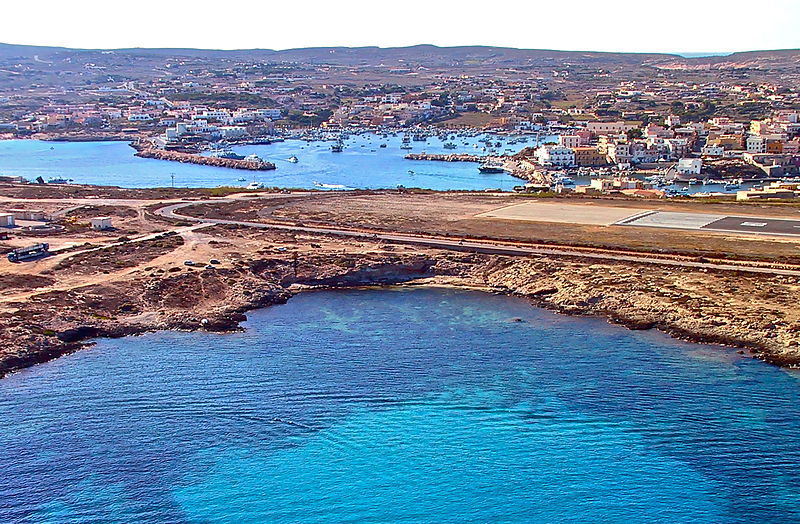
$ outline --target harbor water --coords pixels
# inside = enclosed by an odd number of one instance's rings
[[[633,332],[597,319],[567,317],[534,308],[520,298],[435,288],[306,292],[284,304],[251,313],[244,332],[229,335],[165,332],[99,342],[93,347],[0,380],[0,523],[136,523],[407,522],[695,522],[800,522],[800,384],[797,376],[724,348],[678,342],[656,332]]]
[[[409,153],[466,153],[486,155],[484,135],[461,137],[450,141],[457,149],[445,149],[446,142],[434,136],[423,142],[410,142],[411,150],[402,150],[402,135],[383,137],[372,133],[349,136],[341,153],[332,153],[330,141],[311,141],[292,139],[267,145],[234,146],[233,151],[243,155],[256,154],[263,159],[276,164],[277,170],[255,172],[134,157],[135,151],[125,142],[49,142],[34,140],[16,140],[0,141],[0,175],[21,176],[29,180],[63,178],[79,184],[111,185],[132,188],[170,187],[189,187],[245,186],[254,181],[270,187],[307,188],[346,188],[369,189],[395,188],[399,185],[440,190],[478,190],[499,188],[509,190],[522,182],[507,174],[481,174],[477,163],[465,162],[412,161],[403,158]],[[511,138],[517,143],[508,144],[509,137],[498,138],[505,145],[494,149],[500,153],[512,153],[536,143],[533,136]],[[293,156],[298,158],[297,164],[287,160]]]

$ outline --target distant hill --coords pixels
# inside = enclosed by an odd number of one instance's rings
[[[182,57],[215,60],[226,58],[232,59],[341,65],[372,65],[399,66],[410,64],[432,67],[466,65],[477,63],[511,67],[516,66],[571,63],[587,65],[594,64],[598,66],[671,64],[688,68],[760,63],[780,65],[800,64],[800,49],[742,52],[724,56],[712,56],[687,58],[674,54],[541,50],[480,46],[440,47],[432,45],[421,45],[391,48],[369,47],[321,47],[280,50],[259,49],[237,50],[175,49],[139,48],[104,50],[0,44],[0,59],[31,59],[35,56],[42,60],[67,55],[113,55],[135,57]]]

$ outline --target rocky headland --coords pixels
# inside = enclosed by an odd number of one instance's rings
[[[176,267],[141,271],[78,288],[31,294],[0,313],[0,338],[6,342],[0,353],[0,376],[83,348],[94,338],[133,335],[156,330],[201,330],[219,332],[237,330],[247,311],[284,302],[301,290],[405,284],[469,287],[530,298],[532,304],[567,314],[600,316],[634,329],[659,329],[679,338],[742,348],[756,357],[780,366],[800,367],[800,314],[794,306],[800,287],[798,278],[670,268],[647,265],[603,263],[551,257],[523,258],[400,248],[376,245],[359,247],[358,252],[336,249],[301,254],[289,252],[238,260],[229,267],[210,270]]]

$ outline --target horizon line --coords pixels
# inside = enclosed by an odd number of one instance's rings
[[[756,49],[740,51],[633,51],[607,51],[603,50],[534,48],[492,45],[486,44],[451,45],[441,45],[425,43],[398,46],[358,45],[349,46],[341,45],[312,45],[304,47],[272,48],[261,47],[241,48],[183,47],[136,46],[132,47],[73,47],[62,45],[23,44],[4,42],[0,42],[0,46],[19,47],[32,47],[78,51],[119,51],[142,50],[157,50],[229,52],[246,52],[251,51],[278,52],[320,49],[376,49],[383,50],[406,49],[418,47],[431,47],[439,49],[478,48],[490,48],[523,51],[543,51],[569,53],[623,54],[632,55],[661,55],[681,57],[686,59],[730,56],[735,54],[773,52],[800,51],[800,48]]]

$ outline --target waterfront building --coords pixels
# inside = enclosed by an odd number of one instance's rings
[[[766,187],[768,188],[745,190],[736,191],[736,200],[742,201],[753,200],[782,199],[796,199],[800,194],[800,192],[790,189],[786,189],[778,187]]]
[[[678,162],[676,169],[679,174],[692,175],[700,175],[702,170],[702,166],[703,164],[702,159],[696,158],[681,158]]]
[[[600,153],[596,147],[590,146],[579,146],[573,148],[575,160],[574,161],[576,166],[583,167],[587,167],[602,166],[607,164],[605,155]]]
[[[574,165],[575,161],[575,155],[573,149],[553,144],[545,144],[536,149],[534,154],[537,160],[541,165],[550,166],[569,167]]]

